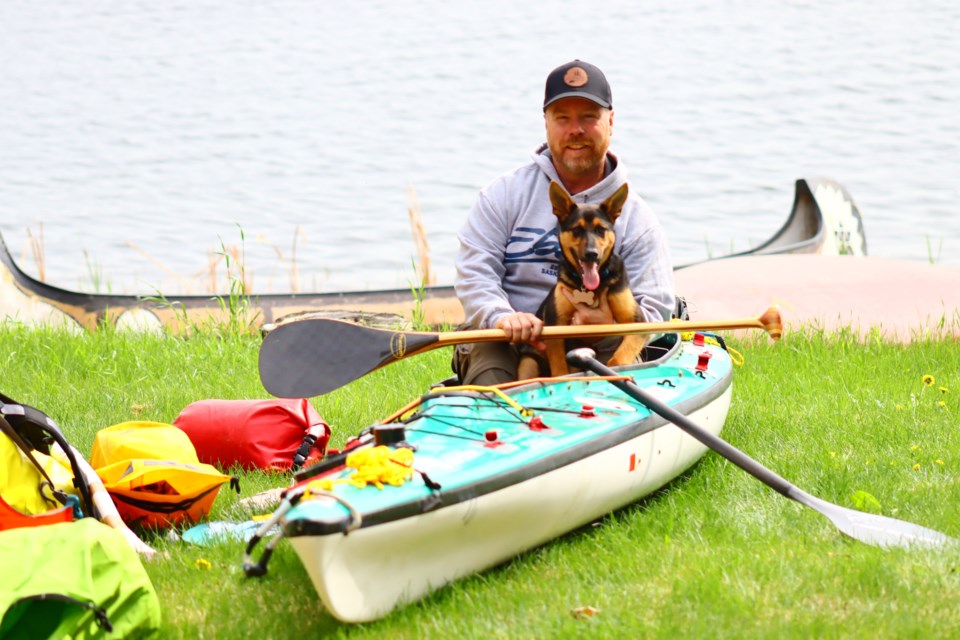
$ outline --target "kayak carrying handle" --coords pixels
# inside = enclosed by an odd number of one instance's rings
[[[252,555],[254,549],[259,543],[279,521],[285,513],[291,509],[299,500],[303,496],[303,491],[291,496],[286,497],[277,509],[256,531],[247,544],[244,555],[242,567],[246,577],[261,577],[267,574],[267,565],[275,547],[283,536],[282,528],[269,540],[259,561],[255,562]]]
[[[243,562],[243,570],[246,577],[261,577],[267,574],[267,565],[274,549],[284,536],[282,528],[267,542],[259,561],[253,561],[253,550],[268,533],[273,526],[277,525],[282,517],[305,496],[318,496],[330,498],[342,505],[348,511],[350,518],[343,531],[344,536],[362,525],[362,518],[359,512],[344,499],[332,493],[324,491],[311,490],[309,483],[290,491],[278,508],[257,530],[248,543],[245,550]]]

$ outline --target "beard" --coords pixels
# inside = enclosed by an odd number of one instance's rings
[[[568,153],[564,153],[565,149],[563,145],[558,145],[554,148],[550,148],[555,161],[572,174],[580,174],[587,173],[597,168],[604,160],[606,153],[606,147],[600,149],[593,145],[588,146],[589,153],[587,154],[573,156]],[[582,141],[574,140],[569,142],[579,143]]]

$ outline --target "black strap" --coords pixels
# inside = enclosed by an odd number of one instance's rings
[[[33,448],[25,442],[4,417],[8,408],[15,405],[10,405],[0,402],[0,431],[13,441],[44,478],[46,482],[41,484],[39,492],[42,498],[50,502],[54,502],[44,493],[43,488],[47,486],[60,506],[67,504],[67,497],[66,493],[56,488],[54,483],[43,467],[33,455]]]
[[[77,460],[75,452],[54,421],[42,411],[28,405],[21,404],[0,393],[0,413],[10,430],[2,429],[9,436],[12,432],[20,438],[12,438],[22,450],[24,445],[30,449],[49,454],[51,443],[57,443],[68,459],[74,476],[73,483],[77,489],[81,500],[81,506],[85,514],[99,519],[100,515],[94,503],[88,482]],[[53,486],[50,479],[31,455],[27,453],[33,462]]]
[[[137,498],[128,494],[124,495],[115,492],[110,495],[114,500],[150,512],[162,514],[171,514],[180,511],[185,511],[204,498],[219,489],[221,485],[216,485],[194,496],[175,502],[158,502],[153,500]],[[239,478],[230,477],[229,487],[240,494]],[[149,495],[147,492],[140,495]]]
[[[328,427],[325,423],[321,422],[310,426],[299,447],[293,456],[292,469],[295,472],[299,470],[310,455],[310,452],[322,435],[326,436]]]
[[[295,471],[299,470],[309,455],[312,448],[317,441],[317,437],[309,433],[304,436],[302,443],[293,456],[292,470]]]
[[[113,627],[110,621],[106,610],[102,607],[98,606],[95,602],[78,599],[64,594],[48,593],[43,593],[25,597],[17,602],[36,601],[48,601],[52,600],[70,604],[76,605],[91,611],[93,613],[97,625],[106,632],[109,633],[113,631]]]
[[[160,514],[171,514],[180,511],[185,511],[204,498],[213,492],[218,490],[221,486],[217,485],[206,490],[194,496],[175,502],[158,502],[153,500],[136,498],[129,495],[122,495],[116,492],[111,493],[111,497],[116,501],[147,511]]]
[[[52,440],[50,436],[46,435],[48,422],[52,422],[46,414],[32,407],[20,403],[0,393],[0,412],[5,416],[9,416],[9,421],[21,437],[28,442],[32,449],[48,454]]]

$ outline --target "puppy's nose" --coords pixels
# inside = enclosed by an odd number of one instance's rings
[[[585,252],[584,258],[586,262],[594,262],[598,261],[599,257],[598,251],[594,250],[589,250]]]

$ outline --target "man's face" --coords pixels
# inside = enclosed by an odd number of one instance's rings
[[[573,175],[580,175],[597,170],[602,164],[609,146],[613,128],[613,112],[587,99],[576,97],[569,97],[560,100],[549,106],[544,115],[548,147],[559,172],[565,170]]]

